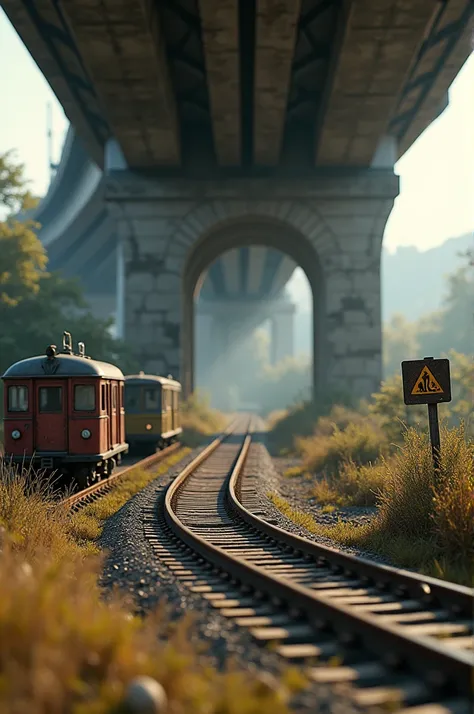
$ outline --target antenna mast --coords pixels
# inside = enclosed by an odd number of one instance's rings
[[[57,168],[57,164],[53,160],[53,115],[51,102],[47,102],[47,141],[48,161],[49,177],[51,182],[54,176],[55,172]]]

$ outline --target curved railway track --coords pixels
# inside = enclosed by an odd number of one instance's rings
[[[164,563],[195,592],[199,593],[224,615],[247,629],[260,643],[271,643],[280,655],[303,666],[311,681],[336,685],[361,707],[388,706],[415,714],[459,714],[470,711],[473,677],[473,598],[470,589],[385,566],[304,539],[276,527],[260,516],[254,480],[244,476],[245,461],[251,444],[251,424],[247,424],[240,435],[229,430],[202,451],[168,487],[160,509],[152,508],[145,514],[144,531]]]

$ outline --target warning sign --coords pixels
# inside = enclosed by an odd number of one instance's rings
[[[442,394],[444,390],[442,388],[427,366],[425,366],[422,370],[411,392],[412,395],[418,395],[435,394],[437,393]]]
[[[415,360],[405,361],[401,363],[404,395],[404,401],[406,405],[415,404],[433,404],[451,401],[450,371],[448,359],[440,359],[426,358],[422,360]]]

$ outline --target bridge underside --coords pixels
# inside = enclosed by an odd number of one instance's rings
[[[115,220],[108,210],[105,194],[106,181],[102,173],[87,156],[73,129],[67,135],[59,168],[46,196],[29,216],[40,224],[39,236],[48,251],[49,269],[61,271],[65,276],[79,278],[87,300],[98,317],[107,318],[116,317],[117,289],[117,228]],[[294,262],[286,256],[263,246],[251,246],[229,251],[216,259],[201,276],[198,288],[200,298],[211,306],[241,302],[248,305],[278,297],[296,267]]]
[[[471,0],[283,0],[173,0],[157,2],[103,0],[99,2],[40,0],[4,0],[2,6],[40,67],[94,160],[103,166],[106,142],[115,137],[129,167],[175,175],[206,174],[218,170],[231,172],[273,171],[280,167],[301,172],[329,166],[371,167],[381,146],[390,143],[394,160],[404,152],[446,105],[447,90],[469,54],[474,6]]]

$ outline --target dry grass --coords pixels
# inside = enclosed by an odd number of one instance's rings
[[[181,440],[183,444],[192,448],[198,447],[210,436],[224,430],[228,422],[228,418],[220,412],[210,407],[208,398],[196,391],[189,399],[182,403],[181,410],[181,419],[183,430]]]
[[[292,672],[274,689],[258,679],[234,668],[224,673],[217,672],[203,657],[202,648],[194,644],[189,618],[172,624],[163,609],[143,620],[133,616],[133,603],[114,593],[105,601],[97,584],[103,559],[78,543],[75,537],[89,538],[100,531],[101,522],[150,479],[150,473],[138,473],[134,484],[130,478],[89,511],[90,523],[86,533],[78,533],[77,520],[69,531],[67,513],[55,502],[49,486],[39,486],[32,473],[18,474],[4,464],[0,476],[0,637],[0,711],[4,714],[94,714],[117,713],[126,688],[132,677],[148,674],[162,683],[168,695],[170,714],[288,714],[287,700],[290,690],[303,686],[303,681]]]
[[[351,422],[341,429],[337,424],[327,425],[327,429],[332,428],[331,432],[322,431],[309,438],[302,438],[297,440],[297,445],[303,457],[303,467],[307,470],[318,473],[329,474],[336,474],[342,465],[348,462],[353,462],[359,465],[367,464],[375,461],[388,446],[387,438],[375,420],[365,417],[356,422]]]
[[[411,428],[406,432],[404,445],[386,466],[387,482],[380,499],[379,514],[374,525],[374,534],[388,534],[390,538],[419,539],[431,544],[436,552],[436,561],[448,563],[469,569],[474,563],[474,443],[466,438],[463,426],[454,429],[443,428],[440,470],[436,472],[433,467],[430,444],[427,436]]]
[[[336,475],[322,477],[314,484],[313,494],[321,505],[329,504],[341,507],[350,506],[372,506],[376,505],[385,485],[386,477],[386,463],[379,461],[374,464],[360,465],[349,459],[341,464]]]
[[[119,510],[131,497],[140,491],[149,483],[165,473],[191,452],[190,448],[182,448],[168,457],[156,467],[151,470],[136,468],[129,474],[120,479],[112,490],[99,499],[86,506],[76,513],[68,520],[67,527],[69,532],[78,543],[83,544],[88,541],[95,541],[100,535],[104,521]]]
[[[312,402],[305,402],[286,412],[282,412],[279,417],[273,417],[270,430],[268,433],[268,439],[269,447],[273,453],[283,455],[289,453],[296,452],[295,439],[295,435],[304,436],[308,436],[313,433],[314,427],[321,412],[320,406],[316,405]]]
[[[66,511],[59,506],[54,498],[54,479],[39,479],[32,469],[17,469],[0,459],[0,525],[8,535],[12,544],[28,558],[38,550],[48,550],[57,560],[80,551],[67,535],[68,516]]]
[[[289,413],[289,409],[279,409],[269,413],[266,418],[266,422],[268,430],[272,430],[277,424],[287,417]]]
[[[116,595],[104,602],[96,583],[101,563],[79,558],[67,559],[59,568],[51,563],[49,551],[37,551],[33,563],[21,559],[12,547],[5,543],[0,560],[2,583],[0,594],[0,709],[4,714],[27,712],[33,714],[70,713],[99,714],[118,711],[127,685],[134,676],[145,675],[153,677],[165,687],[172,712],[199,714],[283,714],[287,712],[284,684],[276,691],[266,688],[255,678],[235,669],[223,675],[207,665],[192,642],[190,618],[171,625],[164,609],[142,621],[130,614],[132,605]]]
[[[294,466],[290,467],[284,471],[283,476],[286,478],[293,478],[302,476],[304,472],[301,466]]]
[[[474,444],[465,437],[464,428],[442,429],[441,467],[438,473],[434,471],[428,437],[414,429],[408,429],[404,436],[404,443],[390,459],[382,459],[376,466],[356,467],[352,465],[344,474],[351,484],[364,477],[373,485],[379,484],[377,500],[379,507],[378,514],[369,524],[361,525],[339,522],[334,526],[322,526],[311,516],[293,509],[284,499],[271,494],[272,501],[288,517],[318,535],[329,537],[343,544],[356,546],[386,555],[397,565],[414,568],[431,575],[472,585],[474,566]],[[321,487],[320,499],[327,503],[335,503],[347,487],[336,487],[326,480]],[[365,483],[361,491],[368,491]]]

